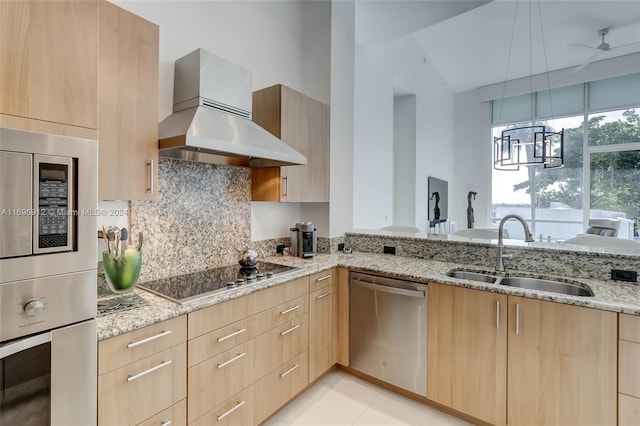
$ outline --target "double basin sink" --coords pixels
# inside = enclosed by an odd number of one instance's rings
[[[578,283],[571,283],[545,279],[528,277],[514,276],[502,276],[479,272],[464,270],[453,270],[446,273],[450,277],[493,284],[550,292],[574,296],[593,297],[594,295],[591,289]]]

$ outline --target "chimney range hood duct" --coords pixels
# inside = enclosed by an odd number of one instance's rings
[[[173,113],[159,124],[159,156],[192,161],[239,166],[264,167],[307,164],[306,157],[255,123],[251,121],[252,99],[252,77],[249,71],[203,49],[198,49],[175,62]]]

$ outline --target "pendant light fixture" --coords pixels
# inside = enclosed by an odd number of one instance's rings
[[[537,124],[529,126],[523,126],[508,128],[502,131],[499,137],[494,137],[494,170],[519,170],[520,166],[534,166],[541,165],[545,168],[559,168],[564,166],[564,128],[560,131],[555,131],[543,124]],[[503,108],[512,49],[520,0],[516,4],[510,44],[500,109],[500,116]],[[542,27],[542,18],[540,10],[540,0],[536,0],[542,40],[543,55],[548,88],[550,91],[549,77],[544,36],[544,31]],[[531,28],[533,19],[531,8],[532,1],[529,1],[529,9],[530,77],[530,93],[533,94],[532,82],[533,76],[531,70],[533,61]],[[553,118],[553,108],[551,94],[549,92],[550,111]]]

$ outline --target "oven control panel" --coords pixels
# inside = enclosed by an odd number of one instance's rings
[[[2,317],[0,324],[0,342],[56,328],[64,325],[82,321],[91,318],[95,318],[97,310],[96,306],[97,288],[96,282],[97,276],[95,270],[45,277],[31,280],[17,281],[3,284],[0,288],[0,310]]]
[[[36,186],[35,204],[38,212],[37,220],[34,225],[36,238],[34,238],[34,253],[45,253],[72,250],[71,238],[72,234],[72,223],[74,217],[72,209],[73,184],[73,163],[71,158],[50,156],[34,155],[35,165],[34,169]]]

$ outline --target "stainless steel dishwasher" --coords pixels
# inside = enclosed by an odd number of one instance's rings
[[[353,369],[420,395],[426,396],[427,368],[427,284],[378,276],[370,274],[351,272],[350,277],[350,365]]]

